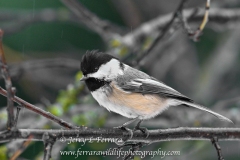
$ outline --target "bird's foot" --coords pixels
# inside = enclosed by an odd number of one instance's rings
[[[147,139],[149,135],[149,132],[147,128],[143,127],[136,126],[133,130],[134,133],[135,131],[140,130],[144,135],[145,133],[146,137]]]
[[[124,134],[124,138],[120,140],[118,140],[115,142],[117,145],[121,145],[126,144],[124,143],[130,139],[132,139],[133,135],[133,131],[125,126],[123,125],[121,126],[115,127],[113,128],[119,129],[125,131],[127,131],[129,133],[125,136]]]
[[[148,138],[149,134],[149,133],[148,129],[144,127],[140,127],[140,123],[141,124],[143,120],[141,119],[137,124],[133,130],[134,131],[140,130],[143,134],[146,134],[146,138]]]

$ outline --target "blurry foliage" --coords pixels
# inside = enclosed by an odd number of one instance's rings
[[[7,147],[5,145],[1,145],[3,146],[0,146],[0,159],[3,160],[7,160]]]
[[[107,117],[103,115],[99,116],[95,111],[89,111],[83,114],[74,115],[72,118],[72,121],[76,124],[82,126],[97,127],[101,127],[105,124],[106,118]]]
[[[77,78],[75,84],[69,84],[66,90],[60,90],[59,94],[56,100],[56,106],[55,108],[53,104],[53,109],[54,109],[52,113],[56,115],[57,116],[61,116],[61,114],[56,114],[59,113],[60,113],[68,111],[70,107],[77,103],[78,101],[78,97],[80,92],[84,89],[84,85],[82,81],[81,83],[78,78],[78,81]],[[54,112],[56,108],[60,108],[63,110],[59,112]],[[76,77],[79,77],[79,73],[80,75],[81,73],[82,72],[78,73]],[[50,106],[49,110],[52,111]]]
[[[116,55],[120,55],[120,57],[124,57],[125,55],[129,54],[129,50],[127,46],[121,43],[121,41],[119,39],[115,38],[116,39],[112,39],[109,43],[109,47],[110,49],[114,49],[114,52],[118,54]]]
[[[41,153],[43,153],[44,147],[43,143],[41,142],[31,142],[31,143],[21,155],[20,157],[23,157],[27,159],[36,159],[37,156]]]

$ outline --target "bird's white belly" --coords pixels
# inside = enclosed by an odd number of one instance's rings
[[[171,103],[173,102],[163,99],[157,97],[159,96],[155,95],[145,95],[133,93],[128,93],[120,91],[122,90],[117,90],[112,84],[111,88],[114,90],[110,91],[109,91],[105,88],[100,88],[97,90],[93,92],[91,92],[93,96],[101,106],[105,107],[108,110],[129,118],[134,118],[147,119],[152,118],[156,116],[165,110],[174,103]]]
[[[131,108],[120,105],[111,101],[108,96],[105,89],[104,92],[102,88],[99,88],[99,89],[93,92],[91,92],[91,93],[94,98],[99,104],[100,105],[104,107],[109,111],[111,111],[119,114],[126,117],[131,118],[135,118],[140,116],[131,109]]]

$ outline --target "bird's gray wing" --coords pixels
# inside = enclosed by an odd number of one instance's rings
[[[163,97],[172,98],[178,100],[179,104],[186,105],[184,106],[192,107],[208,112],[222,120],[233,123],[231,120],[207,108],[198,104],[194,103],[195,102],[191,99],[187,97],[170,87],[152,77],[149,76],[145,74],[139,76],[139,73],[136,77],[136,75],[131,75],[130,77],[132,78],[122,78],[118,79],[117,84],[121,89],[128,92],[132,92],[144,94],[156,94]],[[138,77],[143,77],[141,78]]]
[[[150,77],[146,79],[139,79],[141,78],[134,79],[130,81],[126,81],[119,84],[118,83],[119,87],[125,91],[138,93],[145,94],[157,94],[164,97],[172,98],[187,102],[193,102],[193,100],[187,97],[170,87],[161,82],[158,81],[154,78]]]

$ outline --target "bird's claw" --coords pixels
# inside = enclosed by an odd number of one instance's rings
[[[139,130],[144,134],[146,134],[146,138],[150,137],[149,136],[149,132],[147,128],[143,127],[136,126],[133,130],[134,133],[135,131]]]
[[[114,127],[114,128],[123,130],[128,132],[126,136],[124,134],[124,138],[120,140],[118,140],[115,142],[117,145],[121,145],[126,144],[124,143],[130,139],[132,139],[133,135],[133,131],[131,129],[127,128],[126,127],[122,125],[123,126]]]

